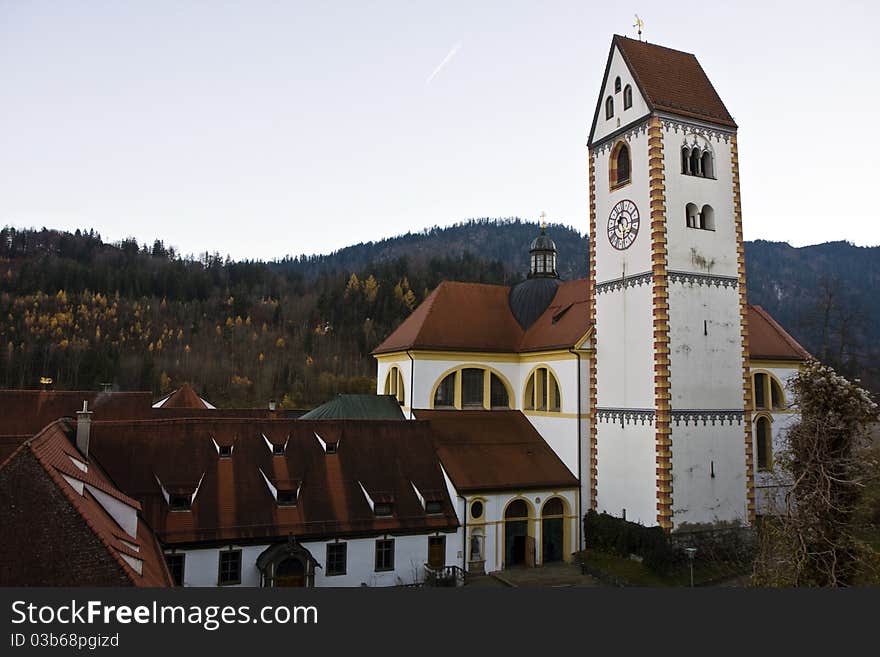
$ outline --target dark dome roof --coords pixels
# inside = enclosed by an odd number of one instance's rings
[[[509,303],[511,311],[517,321],[524,330],[528,329],[545,311],[555,296],[559,282],[559,278],[532,278],[518,284],[512,288],[509,295]]]
[[[530,245],[530,251],[539,250],[549,250],[556,251],[556,246],[551,238],[544,234],[542,229],[542,234],[535,238]]]

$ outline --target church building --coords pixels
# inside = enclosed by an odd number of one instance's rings
[[[377,393],[395,395],[407,417],[426,417],[419,409],[491,412],[510,409],[520,410],[578,481],[577,517],[591,508],[668,531],[751,524],[773,496],[772,453],[782,428],[794,418],[785,401],[784,385],[810,355],[762,309],[747,304],[739,183],[736,124],[694,55],[617,35],[613,38],[588,142],[590,263],[588,279],[560,281],[553,241],[544,228],[529,247],[529,278],[516,286],[444,282],[373,352],[378,364]]]

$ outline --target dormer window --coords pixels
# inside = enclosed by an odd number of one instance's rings
[[[268,437],[263,432],[262,436],[267,447],[274,456],[282,456],[285,454],[287,445],[289,441],[289,435],[285,442],[280,444],[270,441]]]
[[[295,506],[297,503],[297,491],[292,489],[279,489],[277,492],[277,502],[279,506]]]
[[[388,502],[376,502],[374,506],[374,514],[378,517],[387,517],[393,515],[393,507],[392,503]]]
[[[317,440],[320,447],[324,450],[325,454],[335,454],[337,453],[340,440],[332,441],[325,440],[316,432],[314,432],[315,437]]]
[[[615,80],[614,85],[614,92],[618,94],[621,90],[621,79],[618,75]]]
[[[612,118],[614,115],[614,106],[613,97],[609,96],[606,100],[605,107],[606,116],[606,120]]]
[[[631,108],[633,100],[632,99],[632,89],[631,85],[628,85],[624,88],[623,95],[624,110]]]
[[[425,505],[425,513],[430,515],[433,514],[438,514],[442,513],[443,509],[443,505],[442,501],[436,500],[426,500]]]
[[[187,511],[191,510],[191,496],[183,494],[169,494],[169,507],[171,511]]]

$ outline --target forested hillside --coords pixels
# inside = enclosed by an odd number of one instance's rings
[[[302,256],[274,262],[234,262],[215,254],[183,259],[160,241],[145,246],[130,240],[108,245],[95,233],[2,229],[0,242],[0,386],[16,388],[38,388],[40,377],[52,377],[55,388],[95,388],[106,382],[121,390],[151,389],[157,396],[188,380],[210,400],[223,405],[262,405],[274,397],[289,407],[310,407],[339,392],[373,391],[375,366],[369,353],[442,279],[510,284],[522,278],[527,266],[527,245],[538,233],[537,225],[514,219],[471,221],[444,229],[436,228],[374,243],[356,245],[325,256]],[[766,307],[810,350],[876,389],[880,316],[868,297],[880,278],[880,248],[863,249],[842,242],[795,249],[786,244],[759,242],[747,244],[749,299]],[[548,231],[558,245],[560,266],[565,279],[587,274],[587,239],[569,227],[549,226]]]

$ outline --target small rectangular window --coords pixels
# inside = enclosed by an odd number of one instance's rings
[[[347,561],[347,543],[327,543],[326,560],[327,567],[326,574],[329,576],[346,575]]]
[[[338,441],[336,442],[326,442],[326,454],[336,454],[338,446]]]
[[[273,455],[283,455],[284,453],[284,445],[282,444],[273,444],[272,447],[272,451]]]
[[[185,553],[169,553],[165,555],[166,562],[173,581],[176,586],[183,586],[184,582],[185,564]]]
[[[425,504],[425,510],[426,514],[438,514],[442,513],[443,509],[443,505],[442,501],[428,500]]]
[[[393,511],[392,504],[383,502],[381,503],[378,502],[374,504],[374,512],[376,516],[391,516]]]
[[[232,445],[219,445],[218,451],[220,458],[227,458],[231,457],[232,453]]]
[[[224,550],[219,553],[219,562],[218,585],[232,585],[241,583],[241,550]]]
[[[172,511],[187,511],[191,509],[191,495],[179,494],[171,494],[169,497],[169,506]]]
[[[289,490],[291,489],[283,490],[279,489],[277,492],[277,501],[279,506],[295,506],[297,502],[297,494],[296,490]]]
[[[375,572],[394,570],[394,539],[380,539],[376,541],[375,554]]]

